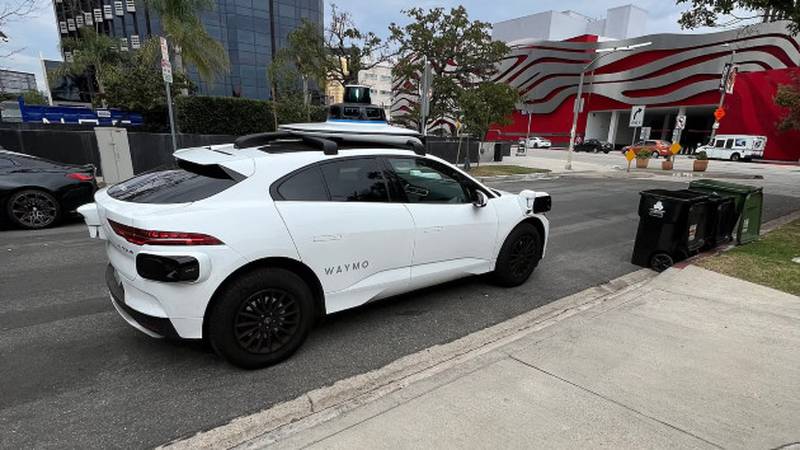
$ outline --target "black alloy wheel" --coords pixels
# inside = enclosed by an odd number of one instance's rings
[[[245,272],[228,281],[213,300],[206,318],[204,337],[217,354],[236,366],[247,369],[257,369],[275,364],[291,356],[304,342],[319,314],[312,291],[306,282],[294,272],[280,268],[257,268]]]
[[[494,282],[500,285],[509,287],[521,285],[527,280],[540,261],[542,253],[542,238],[537,229],[533,224],[526,222],[517,226],[509,235],[504,242],[497,259],[495,269],[491,276]]]
[[[651,268],[657,272],[662,272],[666,270],[671,267],[674,263],[673,258],[669,254],[665,253],[658,253],[652,256],[650,263]]]
[[[300,312],[299,304],[291,294],[281,289],[267,289],[255,293],[241,304],[234,319],[234,332],[238,344],[245,350],[252,353],[265,354],[276,351],[287,344],[298,329]]]
[[[50,194],[44,191],[29,189],[14,193],[8,200],[7,209],[8,215],[12,222],[21,227],[29,229],[39,229],[47,227],[54,224],[60,216],[60,206],[57,200]]]

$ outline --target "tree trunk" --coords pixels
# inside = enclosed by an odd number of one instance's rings
[[[107,108],[107,102],[105,96],[105,89],[102,81],[100,72],[97,70],[95,70],[95,78],[97,82],[98,90],[98,94],[100,98],[101,102],[101,108]]]
[[[308,78],[307,76],[302,76],[303,88],[303,99],[307,117],[307,122],[311,122],[310,111],[310,98]]]
[[[182,57],[182,48],[178,45],[173,45],[174,52],[175,70],[178,74],[179,73],[185,77],[186,75],[185,68],[183,64]],[[188,96],[188,88],[184,87],[180,91],[181,95]]]
[[[278,129],[277,106],[276,91],[276,89],[274,83],[271,87],[272,97],[272,107],[274,122],[274,130],[272,131],[277,131]]]

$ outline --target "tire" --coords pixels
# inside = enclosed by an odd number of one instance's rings
[[[674,264],[674,260],[670,255],[666,253],[661,252],[653,255],[650,260],[650,267],[657,272],[663,272]]]
[[[61,206],[55,197],[51,194],[45,191],[37,189],[25,189],[14,193],[8,197],[6,204],[6,213],[11,223],[19,227],[27,229],[41,229],[57,224],[61,217]]]
[[[216,353],[234,365],[246,369],[257,369],[275,364],[291,356],[307,338],[315,319],[315,310],[312,292],[308,285],[296,274],[286,269],[257,269],[243,274],[227,285],[213,306],[208,317],[208,341]]]
[[[741,158],[739,153],[733,153],[730,158],[730,160],[736,162],[740,160]]]
[[[542,237],[536,227],[530,223],[522,223],[512,230],[501,247],[497,260],[495,269],[491,275],[492,281],[496,284],[507,287],[513,287],[523,284],[529,277],[538,264],[542,255]]]

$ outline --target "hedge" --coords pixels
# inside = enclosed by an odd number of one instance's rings
[[[181,133],[242,135],[252,133],[274,131],[274,121],[271,102],[258,100],[230,97],[190,96],[180,96],[175,99],[175,104],[177,125]]]
[[[232,97],[180,96],[175,99],[177,128],[183,133],[241,135],[253,133],[274,131],[273,102]],[[307,122],[302,105],[297,103],[278,103],[278,124]],[[326,107],[313,105],[311,109],[311,121],[324,121],[326,117]]]

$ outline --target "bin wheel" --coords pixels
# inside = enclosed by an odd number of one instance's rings
[[[654,270],[658,272],[663,272],[674,264],[672,257],[666,253],[657,253],[651,257],[650,263],[650,267]]]
[[[740,154],[738,153],[734,153],[730,156],[730,160],[735,162],[740,160]]]

